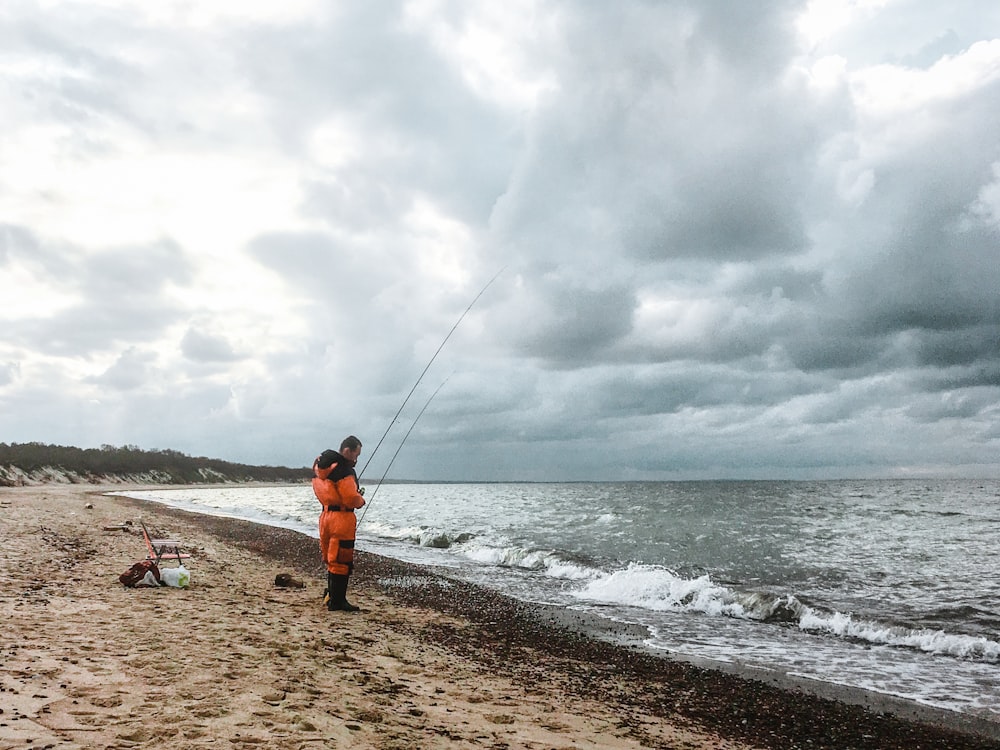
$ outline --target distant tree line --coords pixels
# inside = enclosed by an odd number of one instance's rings
[[[132,445],[121,446],[103,445],[98,449],[87,449],[38,443],[10,444],[0,443],[0,485],[5,484],[6,469],[16,468],[29,475],[48,469],[52,469],[75,475],[85,481],[103,477],[131,477],[154,474],[158,483],[177,484],[254,481],[265,482],[300,482],[312,477],[312,469],[269,466],[253,466],[202,457],[192,457],[174,450],[144,450]]]

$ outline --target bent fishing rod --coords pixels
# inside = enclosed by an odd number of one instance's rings
[[[363,512],[358,520],[357,525],[360,526],[378,490],[386,478],[391,467],[407,439],[417,423],[432,401],[437,394],[443,387],[449,378],[446,378],[431,395],[410,426],[389,462],[382,477],[376,486],[370,498],[368,498]]]
[[[404,400],[370,455],[358,476],[359,481],[405,407],[427,372],[453,333],[475,304],[507,267],[504,266],[491,278],[462,313],[443,340],[423,370]]]

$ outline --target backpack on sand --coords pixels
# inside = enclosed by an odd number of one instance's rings
[[[119,576],[120,582],[126,587],[141,587],[150,585],[146,578],[149,573],[158,585],[161,579],[159,571],[155,563],[151,560],[144,560],[135,563],[126,571]]]

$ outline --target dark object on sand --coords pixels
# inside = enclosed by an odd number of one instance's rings
[[[147,573],[152,574],[152,579],[158,586],[161,582],[161,578],[159,570],[156,564],[151,560],[142,560],[134,564],[126,571],[118,577],[123,586],[130,588],[134,588],[147,587],[153,585],[146,578]]]
[[[302,581],[294,578],[290,573],[278,573],[275,578],[275,586],[293,588],[305,588],[306,584]]]

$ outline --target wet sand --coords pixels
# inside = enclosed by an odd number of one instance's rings
[[[0,646],[0,748],[686,748],[886,748],[939,750],[1000,748],[998,726],[872,696],[797,686],[767,675],[735,674],[665,659],[640,649],[635,633],[556,610],[521,604],[496,593],[441,578],[433,572],[360,551],[348,598],[364,609],[358,613],[327,612],[321,603],[324,581],[316,540],[292,531],[173,510],[157,504],[99,494],[100,487],[47,485],[0,489],[0,614],[5,619]],[[125,589],[117,576],[147,553],[137,524],[141,518],[154,533],[179,537],[190,557],[190,588]],[[306,583],[305,589],[275,587],[277,573],[289,573]]]

